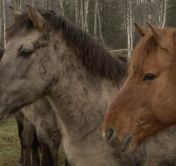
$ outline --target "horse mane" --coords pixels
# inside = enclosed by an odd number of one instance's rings
[[[127,69],[127,64],[118,59],[119,58],[112,57],[110,53],[100,44],[92,37],[87,33],[77,26],[67,20],[62,16],[60,15],[56,15],[55,12],[48,10],[44,11],[37,11],[46,19],[47,23],[46,31],[50,31],[52,29],[57,33],[61,31],[63,32],[63,36],[65,39],[67,43],[68,47],[71,47],[79,58],[82,59],[83,63],[90,72],[109,79],[114,80],[118,83],[125,77]],[[14,23],[6,30],[7,40],[8,40],[18,35],[24,35],[29,32],[34,28],[33,24],[29,17],[28,13],[24,13],[20,15],[14,20]]]
[[[2,58],[5,51],[5,49],[1,48],[0,49],[0,62]]]

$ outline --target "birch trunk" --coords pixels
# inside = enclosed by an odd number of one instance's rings
[[[97,37],[97,20],[98,6],[98,0],[96,0],[95,3],[95,14],[94,18],[95,16],[94,21],[94,37]]]
[[[129,23],[130,37],[130,57],[128,58],[131,58],[131,56],[133,49],[133,23],[132,10],[132,4],[131,0],[129,0]]]
[[[160,1],[162,2],[158,2],[158,11],[159,15],[158,19],[159,17],[158,24],[159,28],[163,27],[162,26],[162,22],[163,10],[163,0]]]
[[[32,0],[32,2],[31,3],[33,7],[35,7],[34,2],[34,0]]]
[[[101,26],[101,21],[100,17],[99,8],[97,11],[99,12],[97,13],[98,15],[99,29],[99,31],[100,37],[104,46],[105,46],[105,43],[102,35]]]
[[[81,4],[80,13],[80,25],[83,29],[84,27],[84,18],[83,13],[84,15],[83,10],[83,0],[81,0]]]
[[[45,9],[46,7],[45,6],[45,2],[46,1],[42,0],[42,5]]]
[[[87,22],[88,12],[89,0],[84,0],[84,28],[87,33],[88,31],[88,20]]]
[[[148,0],[148,21],[151,22],[151,0]]]
[[[79,25],[79,7],[78,0],[75,0],[75,24],[78,25]]]
[[[127,14],[126,12],[127,18],[126,20],[127,24],[126,22],[127,29],[127,40],[128,54],[128,59],[132,58],[131,57],[131,50],[130,46],[131,48],[130,39],[130,0],[128,0],[126,1],[127,9],[126,8]]]
[[[16,0],[15,0],[14,7],[15,8],[17,8],[17,4]]]
[[[166,19],[167,9],[167,0],[164,0],[163,4],[164,2],[163,6],[164,4],[163,11],[163,19],[162,28],[164,28],[166,23]]]
[[[4,36],[3,34],[4,40],[4,48],[6,45],[6,19],[5,6],[5,0],[3,0],[3,18],[4,32]]]
[[[47,10],[51,10],[51,4],[50,0],[47,0]]]
[[[62,11],[62,16],[64,16],[65,12],[64,14],[63,4],[63,0],[60,0],[60,7]]]
[[[166,22],[167,7],[167,0],[157,0],[152,3],[154,4],[156,13],[155,16],[156,20],[155,18],[155,25],[159,27],[159,28],[163,28],[165,26]]]
[[[0,17],[0,45],[2,42],[2,17]],[[2,9],[2,2],[0,2],[0,9]],[[2,16],[2,10],[0,11],[1,13]]]
[[[22,4],[21,0],[20,0],[19,5],[19,11],[22,11]],[[3,0],[3,1],[4,1],[5,0]]]

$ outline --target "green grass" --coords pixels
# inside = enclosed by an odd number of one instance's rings
[[[18,136],[17,124],[15,120],[15,118],[9,118],[9,120],[4,121],[0,121],[0,166],[16,166],[18,161],[20,157],[20,142]],[[64,166],[64,162],[65,158],[64,152],[62,147],[60,147],[59,152],[59,164],[60,166]]]

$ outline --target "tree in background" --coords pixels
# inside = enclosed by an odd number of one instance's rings
[[[176,26],[174,21],[176,14],[176,6],[174,0],[124,0],[39,0],[0,0],[0,39],[0,46],[3,48],[6,42],[4,36],[4,32],[5,28],[11,24],[11,16],[8,7],[10,5],[16,9],[22,12],[26,10],[26,3],[30,4],[37,9],[49,9],[53,10],[58,14],[62,15],[72,22],[76,24],[93,36],[106,46],[111,49],[129,49],[129,57],[133,50],[133,48],[139,40],[140,38],[136,31],[132,22],[136,22],[143,26],[148,28],[146,25],[145,20],[149,20],[152,23],[157,26],[161,26],[165,25],[172,26]]]
[[[170,27],[176,27],[176,4],[175,0],[168,0],[167,6],[168,4],[167,15],[167,26]]]

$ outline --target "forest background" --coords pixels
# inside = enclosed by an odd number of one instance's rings
[[[176,0],[0,0],[0,47],[5,47],[6,43],[5,34],[5,29],[11,24],[12,18],[8,6],[12,6],[17,10],[22,12],[27,10],[26,4],[30,4],[37,9],[43,9],[54,10],[58,14],[62,15],[72,22],[76,24],[86,31],[100,42],[107,48],[110,50],[119,50],[123,49],[128,50],[128,56],[130,57],[134,47],[140,38],[135,29],[133,23],[136,22],[144,27],[148,28],[145,22],[146,19],[153,24],[158,27],[176,27]]]

